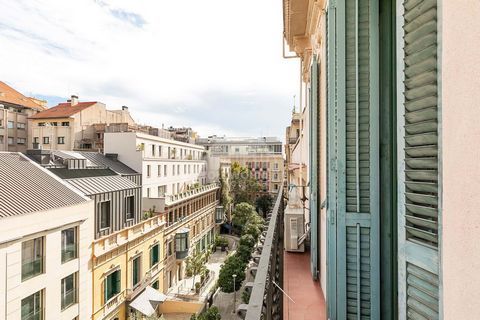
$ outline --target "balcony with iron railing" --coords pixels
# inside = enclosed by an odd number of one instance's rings
[[[255,269],[255,277],[248,305],[242,307],[247,309],[238,311],[246,311],[245,315],[245,319],[250,320],[258,320],[262,319],[266,320],[277,319],[281,319],[283,312],[283,295],[279,288],[283,288],[283,210],[284,206],[283,195],[283,186],[281,186],[277,194],[274,207],[272,211],[267,216],[264,232],[262,233],[260,241],[263,244],[258,248],[261,252],[259,259],[253,259],[256,264]]]

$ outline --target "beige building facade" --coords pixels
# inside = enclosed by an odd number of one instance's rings
[[[73,96],[66,102],[29,117],[31,123],[29,131],[29,137],[28,145],[30,149],[40,148],[45,149],[70,151],[74,150],[95,151],[103,151],[103,131],[98,130],[98,125],[104,124],[125,123],[128,125],[135,125],[134,121],[129,114],[128,109],[124,107],[120,110],[107,110],[105,105],[100,102],[83,102],[79,101],[77,96]]]
[[[1,195],[3,200],[0,206],[0,277],[0,319],[36,319],[40,320],[51,319],[89,319],[91,314],[92,284],[90,260],[93,237],[93,202],[67,184],[19,153],[0,153],[0,186],[10,188],[10,193]]]
[[[196,143],[205,147],[210,157],[218,157],[222,159],[228,160],[232,163],[237,162],[242,166],[248,168],[261,186],[261,192],[276,193],[280,189],[280,185],[283,183],[284,171],[284,158],[282,144],[277,138],[271,137],[249,138],[234,138],[213,136],[206,138],[197,138]]]
[[[41,101],[25,96],[5,83],[0,81],[0,151],[23,152],[27,150],[28,141],[29,125],[28,117],[45,109],[45,108]]]

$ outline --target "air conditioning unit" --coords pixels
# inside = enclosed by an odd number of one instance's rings
[[[305,222],[304,217],[303,208],[286,206],[284,214],[285,246],[285,250],[291,252],[304,252],[305,248],[304,241],[306,237],[305,236],[304,226]]]

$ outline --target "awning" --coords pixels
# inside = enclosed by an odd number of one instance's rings
[[[166,296],[155,289],[151,287],[146,287],[146,289],[131,302],[129,306],[140,312],[146,316],[150,316],[154,314],[158,304],[166,300]]]

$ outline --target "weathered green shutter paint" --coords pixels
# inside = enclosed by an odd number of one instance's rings
[[[337,319],[336,313],[337,301],[337,248],[336,244],[337,230],[337,128],[337,75],[336,71],[337,61],[337,43],[336,38],[337,32],[336,15],[337,13],[335,1],[331,1],[327,10],[327,104],[327,191],[326,207],[327,217],[326,235],[327,245],[327,313],[329,319]]]
[[[311,86],[310,91],[309,130],[310,141],[309,156],[309,164],[310,201],[310,217],[311,239],[310,243],[311,247],[311,271],[314,279],[318,278],[318,219],[318,138],[318,74],[318,66],[316,57],[314,54],[312,61],[310,76],[310,82]]]
[[[398,240],[403,242],[404,248],[403,267],[404,271],[399,278],[406,290],[405,295],[404,313],[407,319],[439,319],[439,266],[438,245],[439,241],[438,226],[439,207],[438,162],[438,98],[437,75],[437,0],[409,0],[403,2],[404,32],[403,54],[404,60],[403,76],[404,80],[404,159],[405,163],[404,176],[404,215],[403,224],[404,232],[400,233],[406,238]]]
[[[373,0],[342,0],[335,3],[335,23],[329,23],[329,28],[334,27],[335,37],[329,37],[328,47],[335,46],[329,53],[334,53],[334,67],[328,69],[335,74],[333,94],[329,93],[329,106],[330,117],[329,134],[333,136],[333,146],[329,148],[329,160],[336,164],[329,163],[329,189],[333,186],[334,194],[329,193],[329,215],[335,214],[336,234],[329,233],[329,237],[335,236],[336,271],[329,266],[328,273],[336,272],[336,305],[332,306],[328,301],[329,317],[333,319],[379,319],[380,311],[379,283],[380,279],[379,266],[379,201],[378,197],[379,175],[379,146],[378,127],[379,121],[378,98],[378,3]],[[331,283],[328,288],[333,289]]]

